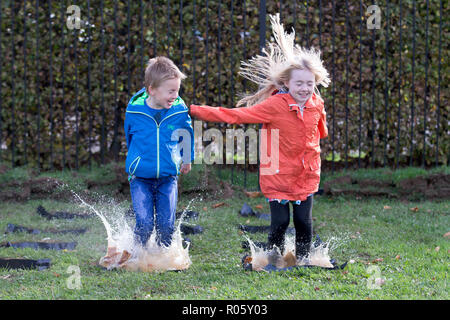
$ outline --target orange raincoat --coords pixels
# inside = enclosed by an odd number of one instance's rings
[[[267,129],[267,144],[268,156],[270,156],[271,129],[279,129],[279,169],[272,175],[260,175],[260,184],[261,190],[265,197],[272,199],[299,200],[305,201],[308,196],[318,190],[320,179],[320,167],[321,163],[320,152],[320,139],[327,137],[326,115],[323,100],[315,92],[301,109],[289,93],[280,93],[271,96],[259,104],[250,107],[232,108],[202,106],[190,105],[190,111],[191,115],[200,119],[213,122],[224,122],[233,124],[252,123],[263,123],[263,129]],[[260,170],[271,165],[261,165]]]

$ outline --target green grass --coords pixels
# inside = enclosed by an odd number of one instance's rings
[[[330,240],[332,247],[331,256],[340,262],[351,261],[344,270],[300,269],[283,273],[245,272],[241,266],[241,259],[246,251],[240,247],[245,238],[238,230],[237,224],[268,225],[269,221],[241,217],[237,213],[245,201],[253,207],[258,204],[263,205],[263,212],[270,212],[264,198],[249,199],[237,188],[233,198],[223,200],[219,195],[208,195],[209,201],[202,201],[196,194],[182,195],[178,205],[179,210],[195,197],[190,209],[200,212],[200,219],[194,222],[204,227],[204,234],[189,235],[193,243],[190,253],[192,264],[189,269],[179,272],[142,273],[119,270],[107,271],[98,267],[97,262],[106,252],[106,233],[100,220],[95,217],[85,220],[45,220],[36,213],[37,206],[41,204],[50,211],[64,210],[75,212],[86,211],[76,201],[68,202],[48,200],[34,200],[24,203],[4,202],[0,208],[0,241],[40,240],[49,237],[54,240],[79,242],[75,251],[64,251],[0,248],[0,257],[52,258],[52,267],[47,270],[12,270],[0,269],[0,299],[358,299],[449,299],[448,280],[449,250],[449,239],[443,237],[450,225],[448,201],[431,202],[427,201],[417,202],[371,199],[356,200],[348,197],[336,197],[316,196],[313,212],[315,230],[324,241]],[[23,234],[2,234],[8,222],[38,228],[90,228],[85,235]],[[81,289],[68,289],[67,280],[72,276],[67,271],[71,264],[80,267]],[[129,205],[129,200],[115,205],[108,201],[99,201],[93,205],[104,210],[108,208],[124,212]],[[384,282],[378,290],[367,287],[375,274],[370,271],[370,266],[375,266]],[[81,178],[91,174],[101,179],[103,167],[93,172],[81,171],[77,174],[78,183],[83,183]],[[267,241],[267,234],[249,234],[251,239],[257,241]],[[71,174],[59,175],[54,172],[53,176],[65,180],[74,178]],[[192,178],[201,179],[201,172],[194,166]],[[212,204],[223,201],[227,206],[212,209]],[[379,177],[381,172],[356,173]],[[225,177],[230,173],[224,170],[220,173]],[[183,178],[186,184],[190,175]]]

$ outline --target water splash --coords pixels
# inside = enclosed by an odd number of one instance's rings
[[[105,216],[98,211],[92,206],[84,201],[78,194],[73,191],[71,191],[74,196],[83,204],[81,205],[87,207],[97,215],[100,219],[105,227],[107,234],[107,238],[108,242],[112,240],[112,229],[110,224],[105,217]]]
[[[308,258],[309,261],[305,260],[298,261],[295,256],[295,237],[286,235],[285,240],[285,251],[284,255],[281,255],[279,248],[275,247],[270,250],[256,246],[254,242],[246,236],[244,236],[248,242],[251,253],[250,259],[252,266],[252,270],[259,271],[263,270],[269,263],[280,269],[283,268],[295,266],[301,266],[306,264],[328,268],[332,268],[334,267],[330,260],[329,252],[332,247],[332,243],[337,239],[331,238],[326,242],[321,243],[317,245],[312,244]]]
[[[331,259],[329,255],[330,251],[333,247],[333,242],[334,244],[335,238],[331,237],[328,241],[321,243],[316,246],[312,245],[310,251],[310,255],[309,257],[310,261],[310,265],[313,265],[328,268],[332,268],[334,267],[332,263],[331,264]]]
[[[106,255],[99,260],[99,264],[109,270],[117,268],[133,271],[141,271],[145,272],[175,270],[183,270],[189,268],[191,261],[189,255],[189,243],[184,247],[180,228],[182,221],[195,198],[191,200],[183,211],[173,234],[170,246],[159,246],[156,239],[156,233],[154,229],[145,247],[137,243],[134,239],[134,232],[133,228],[127,220],[123,210],[117,210],[117,206],[108,206],[108,216],[84,201],[79,195],[72,191],[76,198],[80,201],[82,205],[88,208],[99,217],[106,230],[107,236],[107,250]]]

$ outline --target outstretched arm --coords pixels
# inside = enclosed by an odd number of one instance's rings
[[[269,98],[259,104],[250,107],[234,108],[214,107],[206,106],[190,105],[190,111],[191,115],[202,120],[214,122],[224,122],[232,124],[255,123],[269,123],[274,115],[275,106],[273,99]]]

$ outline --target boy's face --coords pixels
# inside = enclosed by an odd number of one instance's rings
[[[291,76],[289,81],[284,84],[288,88],[289,92],[292,96],[301,106],[304,105],[314,92],[315,80],[314,74],[307,69],[295,69],[291,71]]]
[[[149,96],[151,103],[151,108],[164,109],[169,109],[178,96],[181,83],[181,79],[177,78],[171,78],[173,79],[164,80],[159,86],[155,88],[149,87],[148,90]]]

